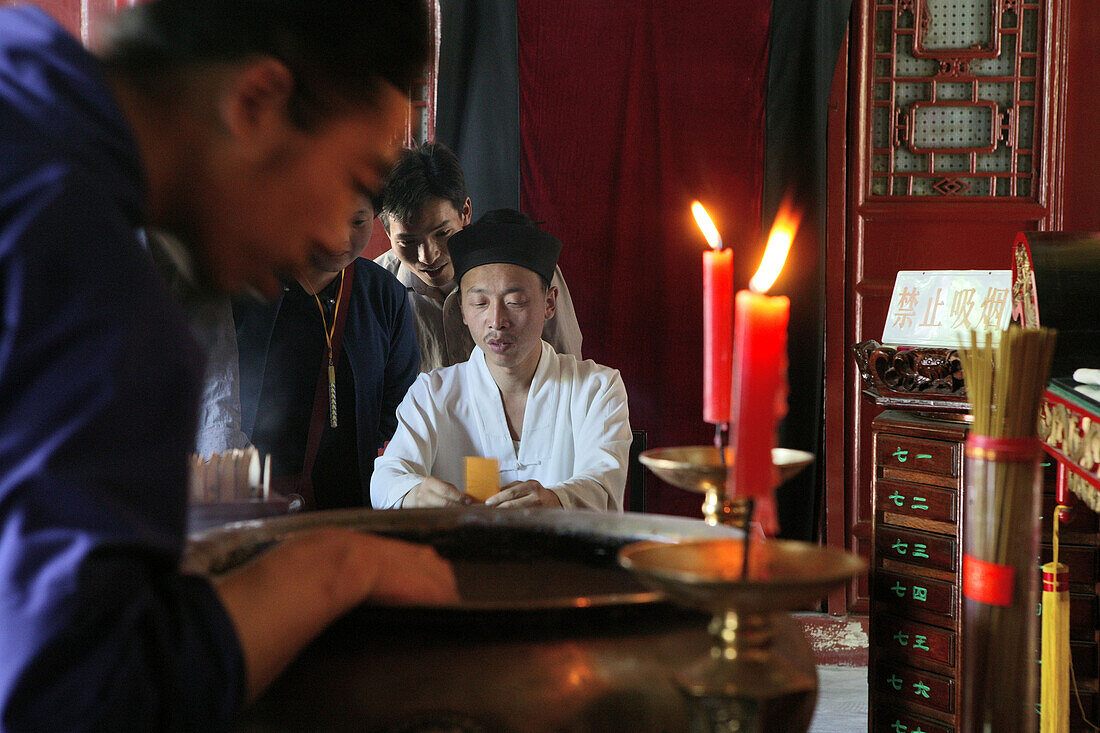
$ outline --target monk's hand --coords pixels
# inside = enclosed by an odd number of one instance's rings
[[[542,486],[538,481],[532,480],[514,482],[504,487],[496,494],[488,498],[485,502],[486,506],[494,506],[504,508],[526,507],[539,506],[560,508],[562,504],[554,492]]]
[[[401,504],[403,508],[434,507],[465,505],[471,503],[471,498],[459,490],[453,485],[430,475],[406,494]]]

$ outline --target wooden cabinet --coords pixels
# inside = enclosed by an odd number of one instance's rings
[[[959,573],[961,554],[958,530],[963,487],[962,445],[967,429],[962,421],[928,419],[910,413],[886,411],[872,422],[872,498],[873,502],[869,682],[872,731],[955,731],[960,700],[959,673],[960,594]]]
[[[926,733],[955,731],[961,711],[961,649],[966,630],[961,621],[961,520],[965,497],[963,446],[967,430],[965,421],[930,418],[906,412],[886,411],[872,422],[873,467],[871,491],[874,510],[871,541],[869,681],[871,732],[922,731]],[[1089,719],[1096,720],[1098,665],[1096,582],[1100,574],[1096,516],[1081,506],[1060,534],[1060,559],[1070,567],[1071,613],[1070,624],[1071,652],[1082,705]],[[1050,560],[1050,517],[1054,507],[1055,466],[1048,460],[1044,473],[1042,562]],[[1088,731],[1075,702],[1071,704],[1071,731]]]

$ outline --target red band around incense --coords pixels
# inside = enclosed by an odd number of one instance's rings
[[[999,606],[1010,606],[1012,602],[1015,570],[1012,566],[986,562],[965,554],[963,560],[963,592],[966,597],[984,604]]]
[[[967,436],[965,448],[967,457],[993,461],[1016,462],[1026,462],[1034,460],[1039,454],[1041,449],[1038,440],[1033,436],[1021,438],[998,438],[975,434],[971,434]]]

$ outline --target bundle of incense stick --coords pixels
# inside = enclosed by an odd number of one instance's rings
[[[961,633],[964,695],[963,730],[1024,731],[1034,729],[1036,624],[1039,516],[1038,511],[1038,468],[1040,447],[1035,433],[1042,392],[1047,383],[1056,335],[1053,330],[1009,328],[995,347],[988,332],[982,341],[971,331],[969,348],[959,350],[974,422],[966,443],[966,503],[963,526],[963,629]]]

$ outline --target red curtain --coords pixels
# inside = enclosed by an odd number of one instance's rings
[[[701,252],[707,247],[688,212],[695,197],[708,208],[728,246],[734,246],[735,282],[742,288],[759,262],[767,44],[770,3],[754,0],[690,3],[655,0],[627,3],[593,3],[589,0],[560,0],[554,3],[518,0],[522,208],[565,244],[560,263],[579,315],[585,356],[621,371],[629,393],[632,427],[648,431],[650,447],[708,443],[714,434],[702,420],[702,299]],[[650,511],[699,516],[700,497],[663,487],[650,494]]]

